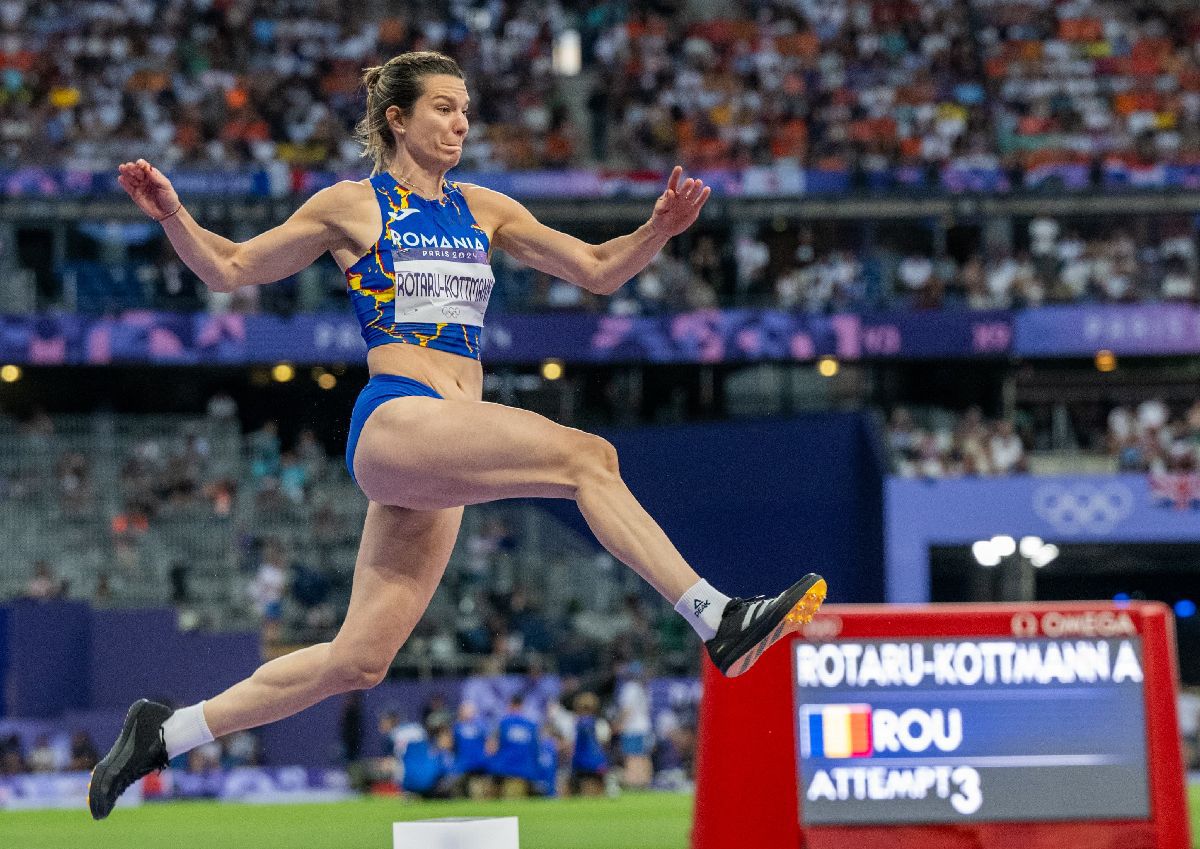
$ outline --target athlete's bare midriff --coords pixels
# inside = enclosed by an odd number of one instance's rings
[[[483,371],[479,361],[455,354],[405,343],[392,343],[376,346],[368,351],[367,359],[370,375],[390,374],[408,377],[428,385],[444,397],[462,400],[482,400]],[[381,215],[370,182],[365,180],[342,185],[357,187],[348,199],[345,222],[339,243],[331,251],[343,273],[372,248],[378,239],[383,225]],[[484,225],[490,239],[494,226]]]
[[[483,372],[480,362],[461,355],[405,343],[392,343],[377,346],[369,350],[367,358],[370,375],[389,374],[405,376],[426,384],[448,399],[467,400],[482,400]]]

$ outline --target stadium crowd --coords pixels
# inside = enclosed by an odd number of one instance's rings
[[[286,166],[354,167],[359,155],[351,134],[360,109],[360,69],[409,49],[438,49],[458,58],[473,89],[475,136],[463,165],[475,171],[597,164],[663,168],[679,154],[692,169],[792,161],[799,166],[861,173],[938,168],[1003,169],[1017,178],[1061,165],[1100,167],[1194,161],[1200,151],[1200,14],[1188,4],[1157,0],[1132,6],[1111,0],[1054,3],[1023,0],[797,0],[738,0],[708,19],[679,4],[491,3],[455,0],[399,12],[381,3],[341,4],[317,0],[62,2],[7,1],[0,6],[0,65],[3,71],[0,161],[106,167],[129,157],[131,148],[166,167],[278,162]],[[577,43],[585,87],[563,85],[554,51]]]
[[[835,228],[796,221],[780,221],[759,227],[699,224],[696,233],[670,243],[644,270],[611,297],[599,297],[547,274],[519,266],[500,251],[493,257],[497,282],[489,308],[491,313],[546,312],[606,312],[613,315],[654,315],[699,309],[753,307],[819,314],[879,310],[971,310],[1027,308],[1059,304],[1200,303],[1200,252],[1195,222],[1181,217],[1062,219],[1043,216],[1012,224],[1011,239],[975,240],[955,251],[935,247],[934,233],[919,227],[876,232],[864,222]],[[345,310],[345,279],[331,262],[322,261],[294,277],[265,287],[246,287],[233,293],[211,293],[166,250],[125,264],[107,265],[92,259],[72,259],[62,265],[45,307],[68,306],[89,313],[135,308],[187,311],[289,314]],[[71,250],[97,254],[92,238],[82,233]],[[133,255],[146,255],[148,244],[123,244],[116,247]],[[123,231],[111,231],[102,238],[124,238]]]
[[[1073,0],[1067,3],[1025,2],[1021,0],[973,0],[982,22],[978,35],[986,78],[993,101],[993,135],[999,156],[1029,171],[1061,164],[1138,168],[1158,163],[1195,161],[1200,152],[1200,13],[1193,4],[1164,2],[1131,4],[1112,0]]]
[[[960,416],[945,410],[926,411],[919,417],[906,407],[897,407],[892,411],[886,431],[886,440],[893,473],[905,477],[939,478],[965,476],[1007,475],[1028,472],[1028,459],[1024,440],[1011,419],[988,421],[978,407],[972,407]]]
[[[417,718],[388,707],[377,716],[377,727],[371,729],[360,692],[347,696],[341,708],[339,761],[358,790],[386,795],[402,793],[428,798],[468,796],[472,798],[612,794],[623,788],[688,789],[693,779],[697,689],[694,682],[675,681],[675,693],[654,710],[645,669],[638,661],[623,665],[618,675],[548,677],[537,671],[524,678],[465,679],[461,684],[462,697],[454,705],[438,694],[429,698]],[[87,771],[97,764],[98,752],[86,730],[64,730],[0,736],[0,776]],[[243,730],[212,741],[170,761],[171,770],[209,777],[239,767],[263,765],[265,756],[257,733]],[[515,683],[519,688],[503,699],[496,688]]]
[[[68,771],[89,771],[95,766],[99,758],[96,748],[88,734],[82,730],[67,734],[56,735],[47,733],[39,734],[27,748],[23,743],[20,736],[14,733],[0,738],[0,777],[30,773],[48,773]]]
[[[0,65],[3,69],[4,118],[0,120],[0,162],[106,169],[134,152],[170,169],[181,165],[228,167],[251,163],[352,168],[362,165],[352,131],[362,109],[360,79],[363,68],[410,49],[440,49],[455,55],[474,86],[474,139],[463,165],[478,169],[517,168],[569,158],[572,145],[554,101],[550,29],[561,10],[558,5],[443,2],[397,14],[384,8],[310,0],[256,0],[246,3],[185,0],[50,3],[9,0],[0,6]]]
[[[942,409],[923,410],[915,413],[906,407],[895,407],[885,431],[893,473],[908,477],[947,477],[1030,472],[1029,451],[1084,453],[1096,458],[1105,458],[1111,471],[1148,473],[1162,491],[1158,495],[1190,501],[1200,501],[1200,400],[1168,403],[1160,398],[1150,398],[1137,404],[1059,403],[1048,409],[1020,409],[1013,418],[987,421],[977,406],[960,413]]]
[[[606,127],[611,145],[596,145],[593,154],[615,149],[629,161],[665,169],[680,155],[693,169],[770,164],[784,160],[815,169],[878,171],[907,166],[937,167],[956,157],[988,150],[982,84],[976,72],[966,5],[957,1],[839,3],[811,2],[743,2],[725,5],[723,16],[681,28],[668,17],[647,12],[613,28],[597,41],[595,53],[600,80],[590,102],[594,126]]]
[[[1161,474],[1194,474],[1200,471],[1200,400],[1185,408],[1174,411],[1160,399],[1150,399],[1134,407],[1126,405],[1116,406],[1108,414],[1104,444],[1110,455],[1116,457],[1120,470]]]
[[[711,19],[671,4],[495,4],[474,0],[447,0],[421,14],[311,0],[137,0],[71,3],[4,0],[0,16],[0,167],[39,164],[105,170],[137,152],[166,169],[251,166],[287,170],[319,167],[347,174],[365,172],[352,132],[361,108],[360,69],[407,49],[443,49],[459,59],[473,91],[472,136],[461,168],[474,172],[566,167],[664,169],[679,159],[694,169],[776,164],[855,174],[869,187],[871,174],[994,170],[1012,185],[1081,170],[1086,185],[1100,185],[1100,175],[1200,163],[1200,11],[1172,0],[1040,2],[1024,0],[754,0],[727,4]],[[632,315],[710,307],[760,306],[813,312],[899,308],[1000,308],[1083,302],[1198,301],[1200,288],[1194,223],[1175,221],[1128,226],[1038,218],[1006,240],[949,248],[921,233],[877,239],[867,231],[827,233],[793,221],[762,228],[704,229],[674,244],[615,299],[599,299],[565,283],[498,259],[495,311],[586,310]],[[213,296],[178,262],[156,229],[84,226],[73,232],[67,257],[40,286],[43,306],[98,311],[122,308],[291,312],[342,308],[343,278],[328,261],[275,286]],[[555,70],[555,51],[567,33],[578,34],[583,72],[573,84]]]
[[[613,682],[608,699],[583,687],[578,678],[565,678],[561,688],[539,688],[537,677],[527,680],[526,694],[513,694],[489,716],[467,697],[453,710],[440,698],[427,705],[420,720],[403,721],[398,713],[390,710],[380,718],[379,731],[385,735],[384,756],[362,763],[362,779],[386,790],[390,783],[405,792],[429,798],[515,796],[599,795],[616,792],[618,787],[680,789],[690,786],[694,763],[695,703],[663,706],[654,717],[643,668],[636,662],[627,665],[624,676]]]
[[[311,430],[301,427],[284,436],[273,419],[242,435],[236,422],[236,402],[220,392],[210,400],[206,417],[179,421],[164,430],[143,430],[101,449],[68,433],[56,432],[54,420],[39,411],[26,419],[13,441],[23,449],[0,469],[0,501],[11,506],[38,503],[40,511],[80,530],[82,555],[61,546],[52,559],[36,546],[29,553],[30,572],[14,590],[30,599],[85,598],[104,606],[138,601],[176,604],[187,627],[258,622],[266,649],[331,638],[349,596],[354,552],[362,521],[360,497],[350,494],[341,456],[332,456]],[[418,626],[403,655],[411,666],[453,672],[523,670],[543,661],[565,675],[640,659],[657,671],[692,671],[696,659],[687,626],[607,553],[559,548],[552,554],[525,539],[527,520],[500,508],[475,507],[430,614]],[[55,467],[54,487],[45,487],[36,469]],[[550,562],[554,581],[537,575]],[[574,569],[586,571],[587,579],[567,577]]]

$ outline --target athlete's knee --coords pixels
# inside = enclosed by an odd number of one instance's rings
[[[345,692],[373,688],[384,680],[390,667],[392,658],[377,652],[347,651],[343,649],[335,642],[331,645],[326,672],[326,676],[332,689],[338,692]]]
[[[573,453],[576,466],[576,479],[578,484],[588,480],[619,478],[619,465],[617,450],[607,439],[591,434],[584,434]]]

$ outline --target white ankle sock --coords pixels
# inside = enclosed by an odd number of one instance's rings
[[[214,738],[208,727],[203,711],[203,702],[177,710],[163,723],[163,735],[169,758],[174,758],[207,742],[211,742]]]
[[[685,618],[704,642],[714,637],[721,620],[723,612],[730,598],[719,592],[702,579],[688,590],[673,608]]]

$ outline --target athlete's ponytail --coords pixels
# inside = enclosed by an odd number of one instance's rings
[[[365,147],[361,156],[374,158],[373,175],[386,170],[388,160],[395,150],[395,139],[386,117],[386,110],[393,105],[408,115],[423,91],[422,78],[427,75],[444,74],[464,78],[463,72],[455,60],[441,53],[430,51],[416,51],[398,55],[383,65],[364,69],[362,81],[367,93],[366,113],[355,128],[355,138]]]

